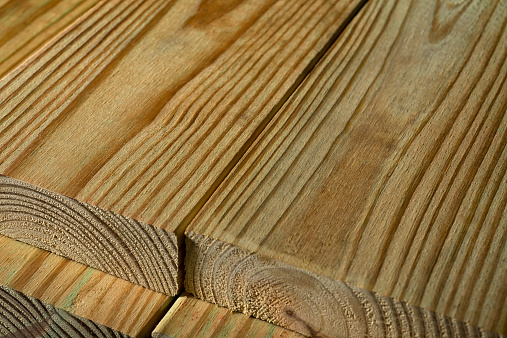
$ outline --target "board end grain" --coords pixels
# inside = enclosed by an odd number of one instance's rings
[[[350,286],[345,283],[320,276],[203,235],[187,232],[187,244],[185,289],[199,298],[267,321],[310,337],[362,337],[366,336],[383,337],[443,336],[456,337],[498,337],[498,335],[440,314],[362,289]]]

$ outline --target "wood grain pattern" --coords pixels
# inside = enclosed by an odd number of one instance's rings
[[[0,77],[16,66],[34,52],[63,30],[97,3],[100,0],[6,0],[0,2]]]
[[[370,290],[498,332],[507,333],[507,208],[507,113],[507,29],[507,1],[370,1],[352,22],[306,80],[261,135],[188,229],[191,234],[201,234],[332,279]],[[222,292],[219,282],[213,291]]]
[[[305,271],[260,255],[251,253],[230,244],[191,233],[187,243],[188,252],[186,260],[187,276],[184,287],[198,297],[248,315],[252,315],[311,337],[498,337],[498,335],[431,311],[386,297]],[[187,328],[182,317],[167,325],[173,329],[179,325]]]
[[[5,338],[10,337],[82,337],[92,338],[97,337],[103,338],[124,337],[130,337],[119,332],[81,317],[75,316],[68,312],[44,303],[35,298],[26,296],[24,294],[0,285],[0,336]]]
[[[57,309],[55,313],[69,312],[65,316],[68,320],[65,325],[73,325],[78,332],[82,324],[70,319],[77,316],[131,336],[147,336],[162,317],[169,305],[171,297],[152,291],[51,253],[0,235],[1,254],[0,259],[0,285],[12,289],[25,295]],[[14,317],[11,322],[8,318],[0,321],[4,323],[10,322],[15,323]],[[1,303],[2,311],[9,311]],[[40,325],[51,326],[49,322]]]
[[[277,338],[301,338],[304,336],[282,328],[267,322],[244,315],[230,310],[198,299],[187,294],[183,294],[178,298],[165,316],[152,333],[152,337],[157,338],[180,338],[193,337],[197,338],[214,337]]]
[[[102,1],[63,34],[0,81],[0,174],[23,181],[133,219],[176,234],[183,242],[183,230],[269,120],[299,84],[360,6],[363,1],[287,0],[210,1],[112,0]],[[51,239],[75,236],[62,221],[45,228],[37,220],[30,224],[30,243],[81,261],[80,253],[88,252],[75,241],[69,244]],[[173,294],[179,284],[162,288],[154,281],[145,285],[157,291]],[[23,230],[14,230],[0,232],[20,240],[27,240]],[[4,224],[11,222],[16,214],[4,203]],[[128,243],[130,239],[117,229],[111,229],[110,233]],[[90,256],[86,263],[99,269],[99,256]],[[162,259],[154,246],[147,245],[156,261]],[[32,219],[27,216],[15,226],[25,226]],[[137,246],[133,243],[124,248],[127,255]],[[178,266],[180,257],[172,257],[171,265]],[[156,265],[150,275],[158,275]],[[73,229],[81,223],[73,222]]]
[[[182,282],[182,274],[177,264],[179,254],[175,235],[168,232],[76,200],[0,175],[0,233],[66,257],[71,257],[75,261],[95,268],[112,275],[142,286],[171,295],[176,294]]]

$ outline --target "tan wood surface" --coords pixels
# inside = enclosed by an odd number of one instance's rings
[[[66,311],[44,303],[33,297],[29,297],[12,289],[0,285],[0,337],[87,337],[91,338],[128,337],[128,336],[112,329],[81,317],[76,316]]]
[[[172,243],[183,242],[183,230],[269,120],[299,84],[360,6],[361,1],[287,0],[210,1],[112,0],[100,2],[74,25],[0,81],[0,174],[5,175],[0,186],[1,233],[31,243],[160,292],[172,295],[178,292],[181,256],[173,249],[170,260],[163,256],[167,248],[155,243],[165,243],[165,238],[153,240],[163,228]],[[137,220],[130,222],[131,230],[124,232],[116,221],[107,219],[104,209]],[[122,257],[136,263],[138,267],[129,266],[123,275],[116,269]],[[146,242],[142,244],[134,243],[130,234],[135,233]],[[165,267],[169,266],[170,276],[162,277]],[[79,245],[94,241],[98,246]],[[78,202],[63,198],[60,194],[73,198]],[[118,225],[103,232],[109,224]],[[33,184],[27,186],[13,179]],[[92,210],[97,205],[102,211]]]
[[[0,77],[16,66],[48,41],[55,36],[97,3],[100,0],[4,0],[0,2]]]
[[[147,336],[166,312],[172,298],[155,292],[62,257],[0,235],[0,282],[3,292],[9,292],[14,298],[12,302],[0,296],[0,322],[16,325],[17,321],[1,315],[7,311],[25,314],[26,318],[19,318],[20,322],[18,327],[24,326],[26,335],[30,334],[31,326],[26,326],[25,319],[39,321],[41,326],[51,329],[54,321],[62,320],[66,328],[74,327],[76,332],[86,333],[88,328],[104,326],[131,336]],[[32,308],[36,312],[33,317],[27,316],[26,311],[32,312]],[[75,320],[76,316],[85,319]]]
[[[186,289],[199,297],[248,315],[252,315],[311,337],[457,337],[498,337],[499,335],[440,314],[334,280],[320,276],[275,260],[252,253],[233,245],[199,235],[195,235],[188,242],[187,270]],[[201,314],[201,310],[192,318],[193,311],[181,311],[186,317],[177,316],[170,322],[165,322],[168,333],[181,327],[184,332],[204,332],[199,325],[208,315]],[[198,309],[206,308],[214,313],[213,307],[202,300]],[[208,321],[210,326],[222,327],[222,320]],[[178,307],[173,307],[158,327],[164,326],[164,320]],[[193,320],[187,323],[188,317]]]
[[[152,333],[152,337],[157,338],[180,338],[193,337],[197,338],[214,337],[276,338],[303,338],[304,336],[261,320],[253,318],[207,302],[198,299],[187,294],[182,294],[175,302],[168,312],[160,322]]]
[[[288,264],[330,279],[377,292],[496,332],[507,333],[507,175],[507,83],[507,1],[390,1],[370,1],[360,12],[305,81],[275,117],[190,226],[188,234],[191,240],[203,235]],[[250,313],[263,316],[265,295],[279,286],[274,272],[273,280],[262,280],[246,295],[231,287],[231,279],[214,277],[213,266],[228,264],[227,258],[217,255],[204,260],[197,276],[192,269],[187,270],[187,280],[199,280],[204,298],[228,306],[232,295],[217,300],[213,295],[227,291],[254,305]],[[272,297],[278,311],[273,316],[279,321],[295,321],[283,313],[283,307],[301,294],[317,296],[320,285],[294,282],[294,286],[286,285],[285,297]],[[328,322],[334,318],[323,303],[308,296],[292,312],[300,318]]]

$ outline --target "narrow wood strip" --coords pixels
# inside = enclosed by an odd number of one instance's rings
[[[8,1],[0,5],[0,32],[2,32],[0,39],[0,77],[19,64],[25,59],[63,30],[92,7],[100,1],[98,0],[64,0],[60,1],[50,0],[43,1],[31,0],[24,0],[20,1]]]
[[[5,176],[0,198],[2,202],[0,233],[66,256],[130,281],[173,296],[181,286],[181,259],[172,243],[182,244],[184,229],[275,113],[305,77],[364,1],[288,0],[205,1],[112,0],[102,1],[70,27],[0,81],[0,174]]]
[[[242,249],[229,244],[190,232],[187,239],[187,248],[185,289],[200,298],[239,312],[256,317],[311,337],[412,337],[416,336],[433,337],[500,337],[498,335],[442,315],[362,289],[350,286],[344,282],[336,281]],[[166,325],[169,331],[181,329],[185,332],[203,332],[202,323],[193,322],[186,324],[185,317],[177,318],[174,322],[163,322],[156,331],[163,331],[162,327]],[[212,316],[208,312],[204,316]]]
[[[83,332],[93,336],[95,331],[90,333],[86,327],[106,335],[112,333],[101,329],[104,326],[130,336],[147,336],[166,311],[172,298],[128,282],[48,252],[0,235],[0,246],[3,250],[0,259],[0,322],[10,327],[0,325],[0,329],[13,330],[22,326],[25,320],[32,320],[33,327],[26,327],[24,332],[28,335],[32,329],[51,328],[57,329],[54,325],[67,332],[66,328],[74,327],[76,333]],[[4,303],[3,292],[13,289],[9,293],[18,292],[26,296],[17,296],[17,300],[22,306]],[[24,314],[25,318],[13,317],[12,311]]]
[[[266,337],[279,338],[298,338],[303,336],[299,334],[277,326],[270,323],[241,314],[198,299],[188,294],[182,294],[176,301],[152,333],[152,337],[159,338],[164,338],[169,337],[173,338],[196,337],[202,338],[209,337],[237,337],[262,338]]]
[[[506,334],[507,275],[507,131],[507,3],[501,0],[456,2],[442,1],[395,1],[383,0],[367,4],[253,145],[196,218],[188,230],[332,279],[377,292],[491,330]]]
[[[129,337],[129,336],[117,331],[84,318],[72,314],[68,312],[42,302],[36,298],[27,296],[10,288],[4,286],[0,286],[0,336],[5,337],[85,337],[93,338],[96,337],[104,338],[121,337]]]

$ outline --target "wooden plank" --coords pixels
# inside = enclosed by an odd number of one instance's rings
[[[98,337],[102,338],[117,337],[130,337],[119,332],[81,317],[75,316],[68,312],[42,302],[35,298],[27,296],[12,289],[0,285],[0,336],[5,337],[88,337]]]
[[[45,248],[123,278],[101,261],[120,267],[119,257],[135,256],[131,248],[152,250],[144,259],[150,272],[127,280],[173,296],[178,292],[181,255],[174,255],[167,261],[160,252],[167,249],[153,244],[140,224],[152,225],[151,233],[163,229],[172,242],[182,243],[185,227],[274,114],[302,80],[364,1],[286,0],[209,1],[113,0],[101,2],[69,30],[0,81],[0,174],[4,175],[0,195],[1,233]],[[111,228],[107,236],[90,236],[89,231],[100,233],[86,217],[59,211],[41,195],[49,196],[63,210],[74,209],[62,195],[76,199],[75,206],[82,202],[95,206],[138,221],[131,223],[146,243],[138,246],[120,227]],[[85,242],[95,241],[111,247],[104,250],[94,250],[79,244],[83,236],[88,236]],[[170,276],[160,276],[166,264],[171,265]],[[32,184],[27,187],[14,179]],[[70,218],[71,227],[63,221]]]
[[[0,77],[16,66],[34,52],[68,26],[92,7],[100,0],[47,0],[43,1],[35,0],[23,0],[19,1],[7,0],[0,3]]]
[[[12,330],[28,321],[33,321],[34,326],[38,322],[45,329],[54,329],[53,324],[59,324],[61,319],[66,327],[74,327],[76,333],[90,334],[86,328],[99,329],[103,326],[130,336],[147,336],[162,317],[170,303],[171,297],[152,291],[51,253],[0,235],[0,245],[2,249],[0,257],[0,278],[1,294],[9,293],[13,297],[9,300],[0,296],[0,330]],[[14,309],[17,302],[22,302],[27,309]],[[27,318],[9,316],[13,312],[18,311]],[[27,326],[23,332],[28,333],[31,327]],[[104,335],[113,333],[103,330]],[[18,295],[17,291],[25,296]]]
[[[188,235],[193,241],[199,235],[215,239],[333,280],[370,290],[500,333],[507,333],[507,208],[507,131],[507,53],[507,1],[471,1],[456,3],[436,1],[385,1],[368,3],[258,139],[188,229]],[[189,268],[186,279],[201,279],[203,298],[224,305],[248,297],[232,288],[224,299],[216,299],[211,293],[223,292],[230,280],[214,278],[212,267],[230,264],[225,257],[218,255],[205,261],[202,274],[194,276]],[[287,298],[276,299],[275,323],[292,320],[283,314],[283,307],[299,293],[318,297],[317,285],[301,283],[294,289],[287,286]],[[278,286],[275,269],[268,284],[253,286],[250,303],[263,304],[265,293]],[[311,309],[328,321],[331,309],[321,304]],[[312,314],[295,312],[301,318],[314,318]],[[261,315],[259,307],[250,314]]]
[[[232,311],[198,299],[187,294],[180,295],[173,305],[152,333],[152,337],[157,338],[165,338],[169,337],[174,338],[197,337],[201,338],[210,337],[247,337],[252,338],[256,337],[261,338],[269,337],[276,338],[301,338],[304,336],[282,328],[264,321],[247,316],[243,314]]]
[[[188,240],[189,252],[186,266],[189,278],[185,279],[185,287],[197,296],[219,304],[226,304],[231,309],[252,315],[311,337],[499,337],[499,335],[443,315],[359,288],[305,271],[267,257],[262,256],[223,242],[200,235],[196,235]],[[161,331],[160,326],[168,327],[167,332],[176,332],[181,328],[184,337],[187,332],[203,332],[201,320],[215,313],[203,315],[200,309],[218,310],[202,300],[197,311],[190,310],[182,311],[186,316],[175,316],[170,323],[165,320],[178,307],[172,308],[155,331]],[[220,321],[208,321],[210,325],[221,326]],[[213,262],[212,271],[209,267],[209,261]],[[194,321],[187,321],[190,315]]]

